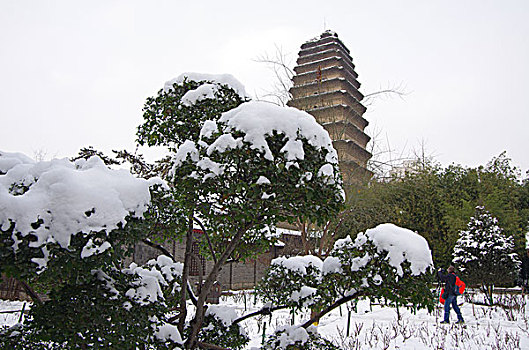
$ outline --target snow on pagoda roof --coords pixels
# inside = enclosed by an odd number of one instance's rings
[[[331,30],[325,30],[323,33],[318,36],[311,39],[306,42],[307,43],[315,42],[320,40],[326,37],[328,37],[330,36],[338,38],[338,34],[335,32]]]

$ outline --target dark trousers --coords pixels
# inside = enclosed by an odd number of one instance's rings
[[[451,295],[445,300],[444,309],[444,321],[449,323],[450,307],[454,307],[453,308],[457,315],[459,321],[463,321],[463,318],[460,310],[457,304],[457,296],[453,295]]]

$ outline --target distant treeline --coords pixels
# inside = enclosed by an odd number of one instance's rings
[[[529,229],[529,179],[521,174],[504,152],[484,166],[473,168],[456,165],[443,167],[433,162],[417,160],[404,172],[384,180],[373,179],[367,184],[360,184],[348,188],[347,214],[340,226],[339,236],[354,232],[362,232],[381,223],[390,222],[417,232],[427,239],[432,250],[435,264],[439,266],[448,266],[452,260],[452,252],[460,231],[465,229],[469,220],[474,214],[476,206],[482,206],[498,219],[500,226],[508,236],[514,236],[517,252],[521,255],[525,248],[525,236]]]

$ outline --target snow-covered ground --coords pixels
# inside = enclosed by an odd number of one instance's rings
[[[399,309],[401,317],[399,321],[395,308],[374,305],[370,306],[369,301],[362,301],[358,303],[356,311],[352,311],[348,337],[347,334],[347,317],[349,305],[336,310],[323,318],[318,326],[319,333],[344,349],[486,349],[529,349],[529,314],[528,297],[522,298],[519,294],[498,296],[498,301],[510,308],[483,306],[469,303],[470,293],[462,297],[458,297],[466,323],[463,327],[454,323],[457,319],[455,313],[451,311],[451,325],[438,324],[442,319],[443,310],[440,304],[431,315],[425,310],[418,311],[415,315],[403,308]],[[276,311],[272,317],[267,316],[248,320],[244,325],[251,339],[248,349],[261,346],[263,327],[268,335],[276,326],[289,325],[293,317],[289,310]],[[244,311],[244,298],[240,295],[223,299],[223,303],[236,307],[241,315],[259,309],[259,302],[254,306],[254,298],[247,295],[247,312]],[[303,319],[308,319],[309,312],[298,314],[294,318],[297,325]],[[475,295],[476,301],[483,301],[480,295]]]
[[[529,298],[508,294],[497,296],[499,303],[505,306],[488,307],[470,303],[471,294],[465,294],[464,298],[460,298],[461,309],[466,322],[464,327],[456,324],[444,325],[438,324],[442,319],[442,309],[440,305],[431,315],[423,309],[414,315],[405,309],[399,310],[401,316],[399,321],[396,309],[379,305],[370,305],[368,301],[362,301],[358,303],[356,310],[352,310],[348,337],[347,335],[347,324],[348,306],[342,306],[342,310],[337,309],[322,319],[318,327],[319,333],[345,350],[354,349],[506,349],[529,349]],[[280,310],[269,316],[255,317],[244,322],[244,328],[252,340],[246,349],[259,348],[262,341],[263,329],[267,335],[278,326],[290,325],[292,318],[291,310]],[[222,298],[220,304],[235,307],[240,316],[258,309],[263,305],[249,292],[237,292],[232,296]],[[20,313],[0,313],[0,325],[12,325],[18,321]],[[0,300],[0,311],[13,310],[21,310],[23,302],[11,302]],[[295,314],[294,322],[298,324],[309,316],[308,312]],[[451,319],[453,323],[456,319],[455,314],[452,310]],[[472,296],[478,301],[482,297],[476,294]]]
[[[6,311],[11,311],[22,310],[23,306],[27,310],[30,304],[25,302],[17,301],[9,301],[0,299],[0,326],[7,325],[12,325],[18,322],[20,318],[20,312],[12,313]]]

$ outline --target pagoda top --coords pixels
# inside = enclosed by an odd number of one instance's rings
[[[318,36],[307,41],[301,45],[301,49],[304,50],[322,45],[330,45],[335,44],[339,46],[348,54],[350,54],[349,50],[342,41],[338,37],[338,35],[335,31],[327,30]]]
[[[334,37],[338,38],[338,34],[335,32],[331,30],[327,30],[322,33],[322,34],[307,41],[305,42],[308,43],[316,42],[324,38],[330,37]]]

